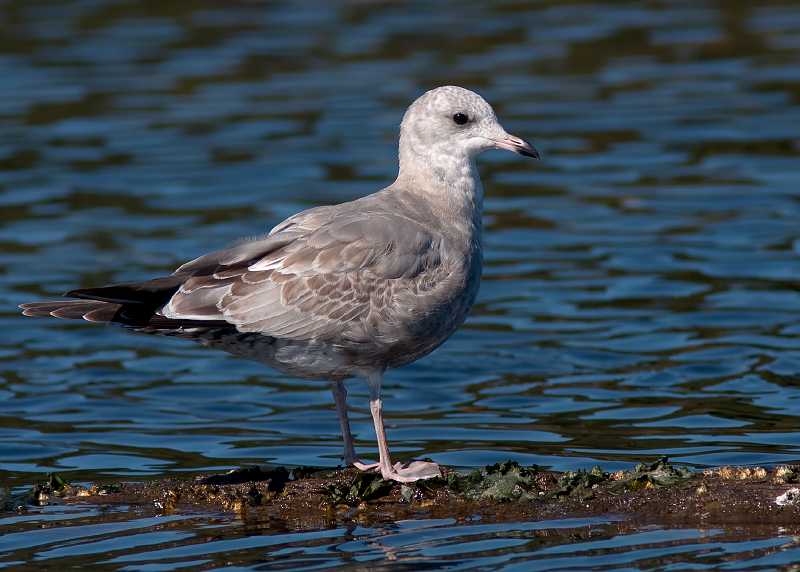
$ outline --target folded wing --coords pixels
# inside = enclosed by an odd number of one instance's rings
[[[407,218],[383,213],[360,213],[339,216],[320,225],[318,219],[309,224],[314,230],[305,230],[304,220],[288,221],[264,239],[244,244],[230,250],[205,256],[178,269],[175,275],[189,274],[159,313],[171,320],[225,321],[236,326],[239,331],[296,339],[317,340],[343,335],[352,342],[377,336],[392,337],[393,311],[392,299],[398,293],[419,288],[424,274],[435,270],[440,264],[438,247],[442,237]],[[313,209],[305,217],[315,216]]]

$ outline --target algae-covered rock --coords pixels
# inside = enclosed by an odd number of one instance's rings
[[[433,497],[447,489],[447,493],[466,499],[489,499],[501,502],[534,499],[538,497],[538,488],[534,478],[538,471],[536,466],[525,468],[519,466],[517,462],[510,461],[503,463],[499,463],[465,473],[451,471],[446,478],[433,478],[400,485],[399,501],[407,503]],[[376,499],[389,494],[398,483],[381,479],[379,474],[372,473],[359,473],[351,483],[335,483],[328,486],[326,490],[332,504],[355,504]]]
[[[0,497],[0,507],[3,511],[8,512],[16,511],[28,505],[32,505],[36,506],[44,504],[50,495],[56,495],[65,490],[70,488],[70,484],[55,473],[47,473],[47,479],[45,483],[33,485],[29,490],[16,494],[12,494],[8,491]]]
[[[513,460],[466,472],[445,471],[445,476],[404,484],[383,480],[379,473],[364,473],[351,469],[321,469],[306,467],[296,468],[291,473],[282,467],[267,471],[252,466],[218,475],[189,477],[183,476],[150,483],[135,483],[74,488],[55,474],[48,474],[47,481],[15,495],[8,493],[0,497],[0,506],[5,511],[22,509],[26,506],[70,502],[91,498],[103,503],[115,502],[131,504],[144,503],[161,510],[173,510],[179,506],[198,505],[219,506],[234,511],[267,506],[284,508],[293,505],[328,507],[339,505],[359,506],[377,499],[382,507],[394,506],[397,511],[410,511],[460,505],[465,511],[471,504],[462,501],[480,501],[481,507],[518,502],[520,507],[533,500],[584,500],[596,498],[599,504],[608,503],[622,491],[636,492],[642,489],[660,489],[684,483],[698,475],[685,468],[672,468],[664,457],[651,464],[640,464],[628,473],[613,478],[597,467],[589,471],[567,472],[561,475],[539,471],[537,466],[523,467]],[[775,483],[796,479],[797,466],[776,472]],[[545,510],[544,505],[565,503],[537,503],[537,510]],[[514,510],[508,507],[498,510]]]
[[[267,481],[269,492],[281,493],[291,478],[291,473],[283,467],[279,467],[270,471],[263,471],[257,466],[252,466],[242,469],[235,469],[221,475],[213,475],[202,479],[202,485],[233,485]]]
[[[336,483],[329,485],[326,489],[332,504],[347,504],[352,505],[376,499],[388,494],[396,483],[382,479],[380,475],[376,473],[358,473],[351,483]]]
[[[252,483],[247,493],[240,493],[241,499],[249,504],[250,506],[255,507],[260,506],[264,497],[264,496],[256,487]]]
[[[482,470],[474,470],[468,473],[453,472],[448,475],[447,484],[452,491],[465,498],[474,499],[491,499],[502,502],[517,500],[525,500],[538,498],[538,488],[533,478],[539,470],[535,465],[528,468],[521,467],[514,460],[487,466]]]
[[[698,477],[696,473],[685,467],[675,468],[668,464],[668,457],[663,457],[649,465],[641,463],[611,486],[610,493],[616,494],[624,490],[635,491],[648,487],[659,489],[685,483],[689,480]]]
[[[448,484],[448,480],[439,477],[408,483],[401,484],[400,493],[400,501],[405,502],[420,501],[428,497],[434,496],[440,489]]]
[[[569,497],[581,500],[587,500],[594,497],[594,486],[608,479],[608,474],[603,472],[599,466],[595,466],[590,472],[580,470],[576,472],[568,471],[560,478],[554,487],[550,488],[542,498],[547,500],[556,498]]]
[[[485,477],[485,472],[479,469],[475,469],[467,473],[453,472],[447,475],[447,484],[449,488],[459,495],[466,498],[479,498],[482,494],[484,490],[483,486]]]

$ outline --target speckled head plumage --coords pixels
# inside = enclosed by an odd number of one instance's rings
[[[538,154],[532,146],[520,138],[509,135],[499,123],[492,107],[479,95],[461,87],[449,85],[430,90],[417,99],[407,110],[401,123],[400,150],[401,170],[405,161],[415,160],[411,157],[429,154],[456,156],[472,162],[482,152],[495,148],[510,150],[525,156],[538,157]]]

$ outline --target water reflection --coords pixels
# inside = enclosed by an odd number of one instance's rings
[[[104,511],[75,509],[48,515],[59,519],[61,526],[42,531],[33,527],[44,521],[45,513],[15,518],[12,532],[5,532],[0,543],[0,552],[12,546],[21,554],[27,554],[31,562],[58,561],[68,566],[89,564],[128,570],[234,567],[238,569],[275,570],[290,566],[293,570],[362,568],[380,566],[392,569],[523,569],[552,570],[577,569],[660,569],[681,563],[685,566],[708,568],[720,565],[735,569],[776,569],[796,561],[799,543],[791,533],[768,527],[751,526],[732,531],[720,529],[667,528],[613,520],[573,519],[516,524],[500,522],[483,523],[444,519],[406,520],[393,523],[367,523],[354,520],[314,532],[294,533],[279,521],[233,521],[214,515],[203,518],[169,515],[154,516],[143,514],[132,520],[123,508]]]

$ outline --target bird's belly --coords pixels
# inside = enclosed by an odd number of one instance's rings
[[[420,359],[438,347],[454,334],[466,319],[477,295],[480,278],[480,267],[458,272],[443,268],[436,276],[428,277],[429,288],[424,281],[397,291],[389,304],[383,303],[380,312],[375,312],[371,319],[343,329],[324,339],[295,339],[256,332],[242,332],[233,327],[210,328],[204,327],[184,327],[167,334],[185,338],[234,355],[263,364],[283,373],[304,379],[336,381],[354,377],[363,377],[367,372],[393,369]]]
[[[354,363],[338,350],[335,342],[285,339],[253,332],[240,332],[232,328],[184,328],[163,334],[184,338],[230,354],[266,365],[280,372],[299,378],[313,380],[335,381],[363,375],[363,372],[354,370]]]

